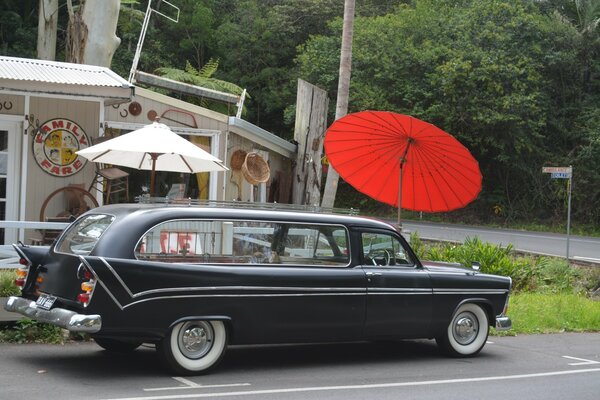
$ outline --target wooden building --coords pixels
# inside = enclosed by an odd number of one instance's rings
[[[101,193],[89,188],[96,175],[98,165],[77,155],[76,151],[91,145],[100,137],[119,135],[151,123],[157,118],[173,130],[199,145],[223,161],[231,170],[226,172],[214,172],[198,177],[163,175],[161,197],[180,189],[179,196],[224,201],[288,201],[291,181],[291,160],[295,158],[296,146],[240,118],[228,116],[145,89],[135,87],[108,69],[94,66],[8,57],[0,57],[0,245],[9,244],[20,240],[27,243],[40,232],[3,225],[2,221],[45,221],[57,216],[67,217],[82,207],[81,192],[86,191],[84,207],[93,207],[90,198],[100,204],[106,200]],[[257,183],[244,177],[237,163],[239,156],[250,153],[256,154],[267,163],[271,173],[265,183]],[[133,201],[134,197],[143,193],[143,185],[130,184],[127,195],[109,199],[113,202]],[[127,170],[131,178],[140,177],[140,172]],[[231,168],[232,156],[235,166]]]

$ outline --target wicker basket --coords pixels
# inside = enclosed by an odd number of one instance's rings
[[[247,153],[246,151],[242,150],[237,150],[232,153],[230,162],[230,166],[232,170],[236,170],[238,171],[242,169],[242,165],[244,164]]]
[[[255,185],[261,183],[267,182],[270,177],[270,169],[266,161],[257,153],[251,152],[246,155],[245,160],[242,166],[242,173],[244,177],[250,184]]]

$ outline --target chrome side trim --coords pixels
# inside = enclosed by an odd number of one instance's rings
[[[18,255],[26,260],[30,267],[33,266],[32,262],[25,254],[21,249],[20,251],[19,245],[15,244],[12,244],[13,248],[14,248]]]
[[[105,259],[104,257],[99,257],[99,258],[111,272],[131,297],[135,297],[135,296],[128,287],[118,274],[112,267]]]
[[[102,324],[100,315],[94,314],[89,315],[81,314],[61,308],[54,308],[49,310],[45,310],[37,307],[36,302],[20,297],[10,296],[4,308],[6,311],[19,313],[27,317],[43,323],[49,323],[55,325],[73,332],[95,333],[100,331]]]
[[[352,288],[340,287],[336,288],[326,287],[292,287],[258,286],[210,286],[205,287],[192,287],[170,288],[155,289],[137,293],[131,297],[136,298],[151,294],[174,292],[193,291],[199,291],[203,292],[214,291],[275,291],[294,292],[299,291],[312,293],[315,292],[325,292],[322,294],[349,292],[363,294],[367,292],[367,288]]]
[[[433,294],[444,295],[465,294],[470,295],[483,294],[481,295],[490,294],[500,294],[504,295],[508,293],[508,289],[453,289],[451,288],[437,289],[433,288]]]
[[[432,294],[432,289],[428,288],[388,288],[372,287],[368,287],[367,290],[368,294]]]
[[[97,280],[109,296],[120,309],[123,310],[124,308],[124,306],[120,303],[109,289],[104,283],[102,280],[98,279]]]
[[[281,294],[274,293],[276,294],[219,294],[197,295],[162,296],[143,299],[130,303],[124,306],[123,309],[127,308],[131,306],[150,301],[195,298],[248,298],[271,297],[296,297],[319,296],[362,296],[366,293],[314,293],[310,294],[304,293],[292,294],[294,293],[287,294],[279,293]]]
[[[98,275],[91,265],[87,262],[83,256],[79,257],[81,261],[88,269],[92,271],[96,280],[104,289],[109,296],[120,309],[123,310],[123,306],[121,304],[112,293],[109,289],[99,277]]]

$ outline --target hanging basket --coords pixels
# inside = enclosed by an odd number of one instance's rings
[[[237,150],[232,153],[230,162],[230,166],[232,170],[234,170],[238,171],[242,169],[242,165],[244,164],[247,153],[246,151],[242,150]]]
[[[241,170],[244,177],[250,184],[255,185],[269,181],[270,175],[270,169],[266,161],[257,153],[251,152],[246,155],[245,160],[242,166]]]

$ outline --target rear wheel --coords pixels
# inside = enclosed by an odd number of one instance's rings
[[[197,374],[206,372],[216,365],[222,358],[225,352],[227,344],[227,330],[222,321],[214,321],[195,320],[191,321],[186,321],[176,324],[162,341],[157,345],[157,349],[169,368],[174,372],[180,374]]]
[[[122,353],[134,351],[137,348],[142,344],[142,342],[132,341],[125,341],[116,339],[108,338],[94,338],[94,340],[99,346],[108,351]]]
[[[467,303],[460,306],[454,315],[444,334],[435,339],[438,345],[446,354],[455,357],[469,357],[477,355],[485,345],[488,336],[489,328],[488,318],[486,313],[479,305],[471,303]]]

